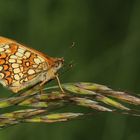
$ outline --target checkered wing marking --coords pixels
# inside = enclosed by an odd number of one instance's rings
[[[48,63],[46,62],[46,58],[41,54],[35,50],[31,49],[30,49],[11,40],[6,39],[2,37],[0,37],[0,83],[4,86],[10,89],[14,92],[17,92],[27,87],[35,84],[36,82],[35,78],[44,70],[47,70],[48,68]]]

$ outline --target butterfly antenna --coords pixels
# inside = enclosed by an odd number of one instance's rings
[[[70,51],[71,52],[74,47],[75,49],[75,44],[77,43],[73,42],[72,43],[65,51],[64,54],[64,59],[66,55],[67,56],[69,53],[70,55]]]
[[[75,65],[73,61],[72,61],[68,63],[64,65],[64,66],[60,72],[60,74],[64,74],[73,68]]]

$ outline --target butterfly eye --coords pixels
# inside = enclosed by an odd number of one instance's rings
[[[63,64],[64,60],[60,58],[55,62],[55,67],[57,70],[61,68]]]
[[[62,65],[60,61],[56,62],[55,66],[58,70],[60,66],[61,68],[61,64]]]

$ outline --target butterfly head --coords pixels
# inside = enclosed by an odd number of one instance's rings
[[[63,58],[55,58],[49,57],[49,59],[47,59],[47,62],[49,66],[49,68],[48,68],[43,72],[45,73],[40,74],[43,76],[40,76],[41,80],[39,81],[48,81],[52,79],[56,78],[57,73],[59,69],[63,66],[64,60]]]
[[[54,65],[53,66],[56,71],[57,71],[63,66],[64,60],[63,58],[56,58],[54,62]]]
[[[53,58],[51,57],[47,60],[50,60],[46,62],[48,63],[50,68],[48,69],[54,72],[52,73],[57,73],[58,70],[62,67],[64,63],[64,59],[62,58]],[[48,70],[47,69],[47,71],[48,71]]]

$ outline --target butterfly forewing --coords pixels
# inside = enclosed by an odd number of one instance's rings
[[[35,50],[22,45],[16,42],[6,38],[0,37],[0,83],[4,86],[10,89],[14,92],[17,92],[29,86],[31,86],[41,81],[43,71],[47,71],[50,67],[50,63],[54,63],[53,59]]]

